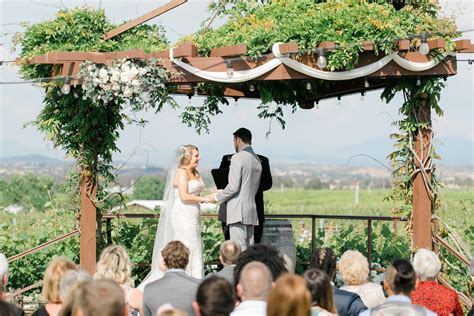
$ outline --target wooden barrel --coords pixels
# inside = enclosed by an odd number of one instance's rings
[[[295,242],[293,236],[293,231],[291,222],[289,220],[273,219],[269,219],[264,222],[263,234],[262,236],[261,243],[270,244],[274,246],[279,250],[285,261],[285,266],[289,272],[294,273],[296,264],[296,251]]]

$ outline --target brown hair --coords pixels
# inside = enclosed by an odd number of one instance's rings
[[[220,254],[225,264],[235,264],[241,252],[241,248],[239,244],[236,242],[232,240],[227,240],[221,245],[220,250]]]
[[[63,257],[56,257],[49,263],[45,272],[43,280],[43,284],[42,293],[43,297],[47,302],[56,304],[61,303],[60,290],[60,282],[64,275],[68,270],[73,270],[77,269],[77,265],[68,259]]]
[[[178,241],[170,241],[163,249],[161,253],[164,261],[168,269],[172,269],[176,268],[181,269],[185,269],[189,261],[189,250],[182,242]]]
[[[231,284],[224,278],[216,276],[205,278],[199,286],[196,295],[196,301],[199,306],[200,312],[202,316],[221,316],[228,315],[234,310],[234,301],[235,299],[234,290]]]
[[[402,293],[409,296],[415,286],[416,280],[416,275],[415,271],[413,267],[409,261],[404,259],[395,259],[387,269],[385,280],[394,293],[398,294]]]
[[[309,316],[311,312],[311,295],[308,289],[307,289],[305,281],[303,277],[296,275],[285,274],[278,278],[271,292],[268,300],[267,313],[268,316]]]
[[[125,315],[126,308],[123,289],[118,284],[110,280],[95,280],[84,282],[77,286],[70,298],[72,299],[72,316],[78,316],[80,310],[83,315],[92,316],[110,316]]]
[[[336,308],[333,296],[333,293],[328,275],[324,271],[317,269],[308,269],[304,274],[305,281],[307,286],[311,293],[312,299],[312,304],[320,307],[332,313],[336,313]]]

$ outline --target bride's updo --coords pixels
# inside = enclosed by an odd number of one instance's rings
[[[186,145],[182,145],[180,148],[180,160],[179,158],[180,163],[180,167],[186,166],[190,164],[192,158],[193,152],[193,150],[197,150],[198,152],[198,148],[193,145],[190,144]],[[196,175],[197,175],[199,174],[197,170],[195,169],[191,171]]]

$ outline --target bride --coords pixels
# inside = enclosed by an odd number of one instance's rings
[[[185,272],[192,277],[201,279],[203,276],[203,262],[202,243],[200,235],[200,203],[211,202],[215,202],[209,197],[201,197],[200,194],[204,188],[203,182],[197,169],[200,158],[198,148],[193,145],[186,145],[178,147],[172,159],[168,173],[167,181],[163,197],[164,203],[160,213],[160,217],[154,245],[151,271],[138,287],[143,290],[145,285],[162,277],[164,273],[161,252],[167,243],[174,240],[178,240],[187,246],[190,252],[188,265]]]

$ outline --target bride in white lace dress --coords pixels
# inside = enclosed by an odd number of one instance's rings
[[[186,271],[188,275],[199,279],[203,277],[203,261],[202,242],[200,234],[200,203],[209,202],[214,202],[210,197],[201,197],[200,194],[204,189],[204,185],[197,169],[200,158],[198,148],[192,144],[178,147],[172,160],[168,175],[167,182],[164,194],[164,204],[160,213],[160,219],[157,231],[154,245],[151,271],[138,288],[144,289],[145,285],[162,277],[164,273],[162,261],[161,251],[167,243],[174,240],[178,240],[187,246],[190,252],[189,261]]]

